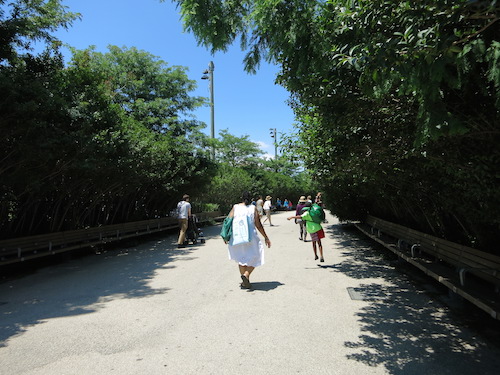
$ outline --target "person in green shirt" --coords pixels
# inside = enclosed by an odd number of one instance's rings
[[[311,207],[311,203],[309,201],[304,208],[304,213],[300,215],[292,216],[287,218],[287,220],[296,219],[300,219],[306,222],[306,229],[307,233],[309,233],[312,240],[312,244],[315,257],[316,261],[318,258],[317,250],[319,249],[320,257],[320,262],[324,262],[323,250],[321,240],[325,235],[321,224],[317,223],[313,221],[309,211]]]

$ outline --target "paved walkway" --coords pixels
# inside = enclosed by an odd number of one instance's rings
[[[500,367],[500,350],[457,323],[444,305],[432,299],[396,270],[391,263],[356,231],[346,229],[329,215],[324,242],[325,264],[314,261],[311,244],[298,241],[298,227],[283,212],[273,215],[274,227],[265,226],[273,245],[266,251],[266,264],[256,269],[252,277],[253,291],[240,290],[237,265],[227,260],[227,250],[218,235],[219,226],[205,228],[207,243],[179,250],[175,248],[175,237],[171,235],[138,246],[74,260],[42,269],[34,274],[0,284],[0,374],[16,375],[27,374],[253,374],[497,374]],[[358,297],[371,297],[366,300],[352,299]]]

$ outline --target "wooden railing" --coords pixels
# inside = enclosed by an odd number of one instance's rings
[[[111,225],[78,230],[66,231],[26,237],[8,239],[0,241],[0,265],[4,265],[27,260],[51,255],[77,249],[111,242],[133,237],[144,235],[176,228],[178,227],[178,222],[176,218],[170,217]],[[204,212],[195,214],[201,224],[212,220],[219,220],[224,217],[218,210],[214,212]]]
[[[368,215],[365,224],[368,226],[357,225],[358,229],[396,254],[434,278],[454,292],[460,295],[490,314],[493,318],[500,319],[500,257],[489,253],[455,243]],[[466,280],[466,274],[475,276]]]

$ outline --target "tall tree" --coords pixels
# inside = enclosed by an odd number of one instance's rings
[[[258,163],[258,157],[263,154],[258,145],[250,140],[248,135],[237,137],[229,133],[228,129],[224,129],[219,132],[220,137],[217,141],[215,146],[217,158],[220,162],[225,163],[233,167],[254,166]]]

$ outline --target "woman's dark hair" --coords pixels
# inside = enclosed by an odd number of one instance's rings
[[[245,204],[245,205],[249,205],[251,202],[251,197],[249,192],[248,191],[244,191],[241,198],[242,200]]]

